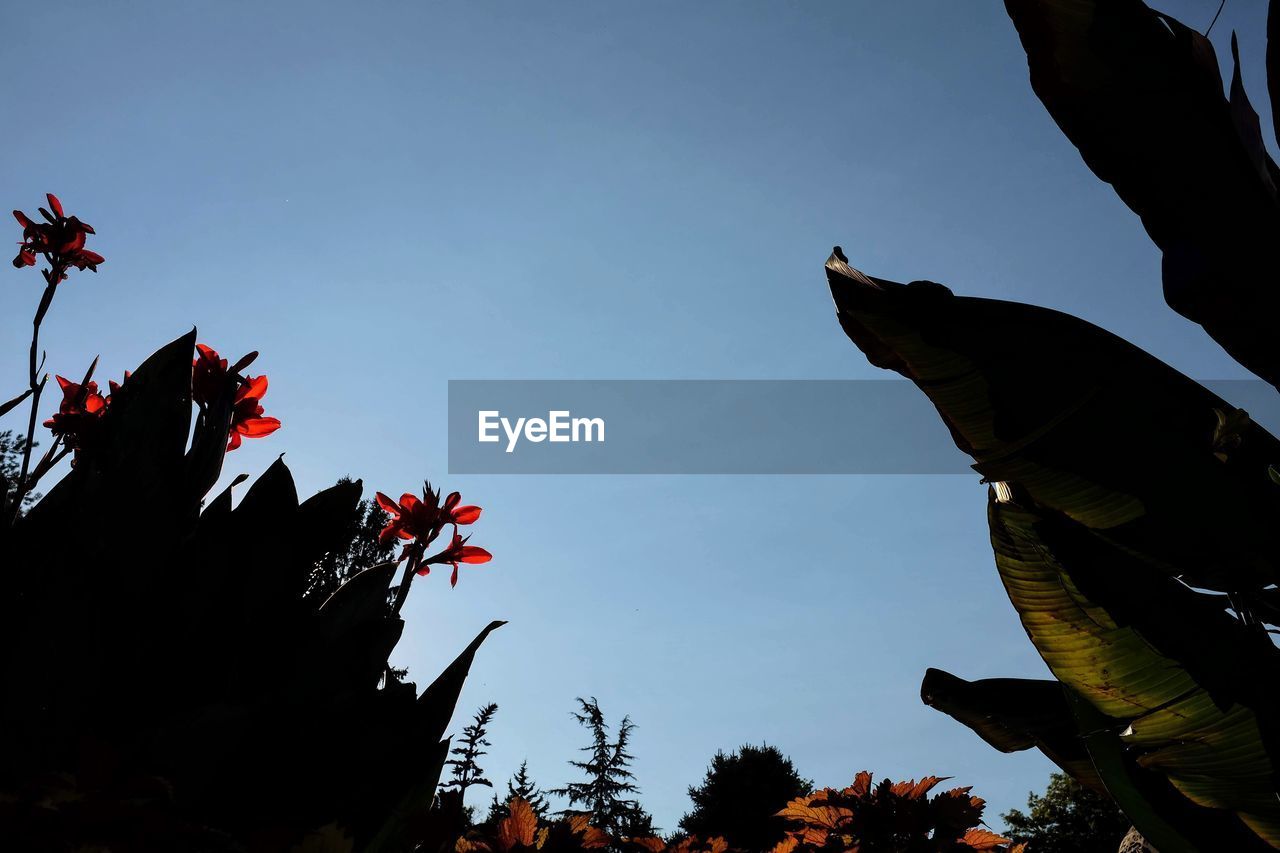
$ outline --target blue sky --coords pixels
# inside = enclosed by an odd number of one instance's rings
[[[934,278],[963,293],[1046,304],[1097,322],[1201,379],[1246,376],[1201,331],[1163,306],[1157,256],[1135,218],[1087,171],[1031,93],[1017,36],[997,1],[680,3],[220,3],[44,4],[10,17],[2,54],[10,83],[0,96],[8,130],[0,174],[8,205],[32,210],[50,190],[98,230],[101,273],[76,275],[59,294],[43,333],[52,371],[76,376],[99,353],[102,377],[119,374],[195,324],[202,339],[232,357],[256,348],[272,386],[264,403],[285,427],[231,455],[227,471],[257,474],[282,450],[305,494],[348,473],[394,495],[429,478],[486,508],[473,539],[497,555],[450,590],[444,576],[415,584],[397,660],[426,682],[491,618],[509,619],[477,658],[458,716],[496,700],[489,778],[504,780],[524,757],[543,786],[562,785],[584,736],[569,716],[576,696],[597,696],[609,717],[633,716],[637,778],[660,827],[672,829],[713,752],[766,739],[820,784],[843,785],[863,768],[894,777],[946,774],[990,800],[989,819],[1043,786],[1051,766],[1036,754],[1001,755],[917,699],[923,669],[935,665],[969,678],[1044,674],[997,581],[985,535],[985,493],[975,477],[448,477],[445,445],[447,380],[503,378],[880,378],[838,329],[821,268],[835,242],[867,272],[893,279]],[[1,330],[3,387],[21,388],[39,274],[10,272]],[[1263,72],[1263,2],[1229,3],[1212,35],[1223,60],[1232,27],[1239,29],[1248,87],[1269,128]],[[1203,29],[1218,3],[1176,0],[1161,8]]]

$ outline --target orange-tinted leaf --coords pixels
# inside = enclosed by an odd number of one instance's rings
[[[500,850],[507,851],[517,846],[533,847],[537,827],[537,817],[529,803],[519,797],[514,797],[509,804],[509,815],[500,822],[498,829],[498,842]]]
[[[941,777],[930,776],[922,778],[918,783],[915,783],[907,795],[909,799],[918,799],[926,794],[939,783],[950,777]]]
[[[1004,845],[1010,844],[1011,840],[984,829],[978,828],[970,828],[963,837],[961,843],[975,850],[985,851],[998,849]]]
[[[580,834],[590,827],[591,814],[576,813],[568,816],[565,820],[573,834]]]
[[[598,849],[608,847],[611,841],[610,837],[602,830],[593,826],[588,826],[582,834],[581,846],[585,849]]]
[[[796,852],[800,842],[795,836],[789,836],[783,840],[777,843],[770,853],[794,853]]]
[[[820,804],[826,802],[823,791],[811,796],[793,799],[783,809],[775,814],[780,817],[801,822],[809,826],[821,827],[834,831],[842,821],[852,816],[852,811],[846,808]]]

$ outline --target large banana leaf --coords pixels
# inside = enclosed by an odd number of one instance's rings
[[[1280,695],[1273,687],[1280,679],[1280,654],[1264,632],[1233,617],[1214,601],[1161,574],[1067,518],[998,500],[993,492],[989,508],[992,543],[1000,576],[1031,640],[1057,679],[1101,714],[1105,724],[1140,767],[1168,780],[1183,797],[1200,807],[1230,811],[1271,845],[1280,846],[1280,803],[1275,794],[1280,763]],[[1109,777],[1092,742],[1089,751],[1111,790]],[[1160,834],[1129,813],[1144,835],[1154,840]]]
[[[1033,89],[1093,172],[1112,185],[1121,199],[1139,216],[1152,239],[1164,253],[1163,276],[1166,302],[1175,310],[1199,324],[1238,361],[1274,385],[1280,382],[1280,341],[1274,333],[1273,319],[1280,314],[1280,211],[1275,194],[1280,175],[1264,147],[1256,115],[1240,83],[1238,55],[1229,97],[1225,97],[1214,49],[1206,37],[1137,0],[1005,0],[1027,55]]]
[[[1093,325],[1063,313],[1018,303],[955,296],[944,286],[923,281],[905,285],[867,277],[835,254],[827,261],[827,274],[841,325],[874,365],[894,370],[911,380],[932,400],[959,448],[974,459],[974,468],[990,480],[1017,483],[1036,505],[1060,512],[1170,575],[1182,576],[1201,586],[1230,591],[1262,587],[1280,580],[1280,489],[1267,477],[1267,466],[1280,458],[1280,441],[1243,417],[1238,427],[1222,432],[1216,411],[1229,416],[1233,407],[1214,394],[1133,345]]]
[[[1280,655],[1257,624],[1248,626],[1223,609],[1222,597],[1197,593],[1174,576],[1229,590],[1255,590],[1276,578],[1272,524],[1280,491],[1267,477],[1264,459],[1280,457],[1276,439],[1241,417],[1235,436],[1224,436],[1214,413],[1231,411],[1224,401],[1134,346],[1077,318],[1027,305],[959,297],[934,283],[896,284],[862,275],[835,253],[826,266],[841,325],[874,364],[899,371],[927,394],[976,468],[994,482],[990,527],[1000,575],[1031,639],[1057,679],[1082,702],[1077,717],[1093,767],[1142,833],[1163,849],[1215,849],[1169,820],[1188,809],[1211,810],[1215,819],[1191,822],[1191,828],[1220,825],[1225,814],[1237,834],[1245,825],[1262,840],[1280,847],[1280,801],[1276,797],[1280,750]],[[960,714],[963,722],[1004,747],[1021,745],[1015,735],[995,729],[979,705]],[[1061,732],[1018,723],[1036,745],[1066,755]]]
[[[968,681],[933,668],[926,672],[921,692],[923,701],[969,727],[992,746],[1006,753],[1036,747],[1077,781],[1116,800],[1134,823],[1142,826],[1148,840],[1165,853],[1223,850],[1242,851],[1272,849],[1230,812],[1198,806],[1176,790],[1164,776],[1141,766],[1119,737],[1124,724],[1102,714],[1058,681],[998,678]]]

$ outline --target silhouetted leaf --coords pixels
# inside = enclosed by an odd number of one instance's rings
[[[958,296],[934,283],[899,284],[852,273],[834,256],[826,266],[841,325],[873,364],[892,369],[914,382],[933,402],[959,448],[975,460],[974,468],[990,481],[1013,484],[1039,506],[1060,512],[1172,575],[1181,575],[1199,586],[1228,591],[1266,586],[1280,579],[1280,524],[1280,493],[1265,472],[1280,457],[1280,443],[1255,423],[1243,423],[1228,464],[1214,456],[1215,409],[1227,412],[1235,407],[1131,344],[1091,324],[1062,313],[1023,304]]]
[[[1250,841],[1234,824],[1204,812],[1215,808],[1233,812],[1263,839],[1280,840],[1280,805],[1273,795],[1272,780],[1280,753],[1278,701],[1268,684],[1280,676],[1280,654],[1261,632],[1250,630],[1211,603],[1068,520],[993,500],[989,508],[993,548],[1001,578],[1028,634],[1056,678],[1106,718],[1115,743],[1104,739],[1098,723],[1084,728],[1089,751],[1107,787],[1146,838],[1163,849],[1171,844],[1157,840],[1166,830],[1143,824],[1144,819],[1115,787],[1115,778],[1133,778],[1132,766],[1109,772],[1099,764],[1098,748],[1107,747],[1158,777],[1139,788],[1143,802],[1160,801],[1161,807],[1150,811],[1192,843],[1203,845],[1211,837],[1232,838],[1233,849],[1250,849]],[[1159,780],[1169,781],[1182,798],[1164,792]]]
[[[1,404],[0,405],[0,416],[6,414],[25,400],[32,394],[32,390],[29,388],[17,396]]]
[[[302,553],[302,558],[310,562],[318,561],[323,555],[342,541],[345,533],[344,526],[361,497],[362,483],[358,480],[338,483],[313,495],[299,506],[297,535],[299,547],[305,549]]]
[[[1280,315],[1280,290],[1275,283],[1280,272],[1280,211],[1274,193],[1275,166],[1247,127],[1243,139],[1222,91],[1222,81],[1211,43],[1197,32],[1135,0],[1005,0],[1027,55],[1033,89],[1094,174],[1112,184],[1120,198],[1140,216],[1153,241],[1164,251],[1164,298],[1173,309],[1199,324],[1240,363],[1273,384],[1280,382],[1280,343],[1274,333],[1274,318]],[[1235,114],[1248,126],[1241,89]]]
[[[456,658],[418,698],[419,725],[426,736],[441,737],[453,715],[458,697],[476,652],[489,634],[506,623],[505,621],[494,621],[484,628],[461,654]]]
[[[966,681],[948,673],[932,668],[926,672],[920,691],[924,703],[952,717],[970,728],[991,745],[1002,752],[1014,752],[1036,747],[1077,781],[1100,793],[1106,793],[1081,738],[1077,725],[1061,683],[1051,680],[1009,679],[1003,678]]]

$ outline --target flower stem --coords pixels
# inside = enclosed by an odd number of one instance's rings
[[[418,567],[421,556],[420,549],[415,547],[409,555],[396,596],[392,611],[393,618],[398,617],[407,598],[410,585]]]
[[[50,263],[50,270],[45,274],[46,286],[33,319],[33,331],[29,354],[29,385],[31,400],[31,407],[20,475],[14,489],[13,504],[7,524],[13,525],[20,513],[23,500],[34,486],[34,478],[29,482],[28,476],[41,395],[48,377],[37,379],[37,375],[42,364],[37,359],[40,326],[50,306],[58,285],[65,269],[51,257],[46,256]]]

